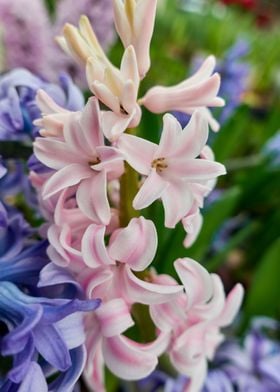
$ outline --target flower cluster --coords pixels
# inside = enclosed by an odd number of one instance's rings
[[[83,313],[97,309],[101,300],[84,300],[84,296],[81,288],[67,271],[56,271],[56,276],[52,276],[50,268],[46,268],[44,275],[44,283],[39,283],[41,270],[51,262],[46,253],[48,242],[44,240],[38,240],[38,232],[27,223],[20,211],[8,204],[22,192],[30,204],[31,189],[21,160],[4,158],[0,165],[0,323],[1,327],[0,338],[0,354],[1,362],[0,389],[4,391],[39,391],[57,390],[72,391],[84,367],[86,358]],[[1,141],[30,143],[39,130],[31,122],[42,115],[35,101],[37,88],[42,88],[50,93],[58,103],[76,110],[84,104],[82,94],[66,75],[61,78],[61,86],[50,84],[40,79],[24,69],[18,69],[0,77],[0,117]],[[9,158],[16,158],[16,154],[10,154]]]
[[[279,350],[279,343],[273,337],[279,330],[279,323],[275,320],[263,317],[260,317],[253,320],[252,325],[249,331],[246,335],[243,344],[233,339],[225,341],[218,349],[213,362],[213,367],[208,374],[201,392],[219,392],[226,391],[230,392],[239,391],[255,391],[260,392],[264,391],[277,392],[280,386],[280,379],[278,369],[280,359]],[[184,392],[189,382],[188,378],[184,376],[179,376],[175,379],[162,371],[156,371],[145,379],[140,381],[139,385],[144,392],[158,391]]]
[[[4,360],[5,368],[1,369],[0,382],[0,389],[7,391],[18,390],[25,391],[72,390],[84,367],[85,355],[83,323],[82,312],[87,312],[99,306],[100,300],[84,301],[81,297],[80,289],[67,273],[61,274],[54,279],[46,279],[45,285],[52,288],[38,286],[40,270],[50,262],[46,254],[47,242],[35,240],[34,232],[23,218],[22,214],[4,203],[0,202],[0,322],[1,326],[0,343],[0,357]],[[4,167],[0,166],[1,175],[8,175]],[[47,377],[52,377],[52,381],[48,386]]]
[[[205,197],[213,187],[218,176],[226,173],[224,166],[214,160],[213,153],[207,145],[208,125],[212,120],[208,107],[223,106],[224,100],[217,96],[220,85],[220,76],[214,72],[215,60],[211,55],[192,77],[172,87],[154,86],[139,100],[138,95],[141,80],[146,76],[151,64],[149,52],[154,26],[157,0],[114,0],[114,17],[116,29],[124,47],[124,53],[119,68],[112,64],[105,54],[86,16],[81,17],[78,28],[66,23],[62,36],[57,39],[63,49],[85,67],[88,85],[93,94],[82,110],[72,111],[59,105],[43,90],[38,91],[37,102],[43,117],[35,122],[41,131],[34,143],[34,154],[45,170],[31,170],[30,178],[37,191],[41,209],[47,222],[44,231],[50,243],[47,252],[52,262],[41,271],[40,286],[52,276],[60,275],[64,270],[71,273],[89,298],[101,298],[102,304],[96,311],[86,316],[86,336],[87,358],[84,374],[90,388],[98,392],[104,391],[104,364],[118,377],[128,380],[137,380],[147,376],[155,369],[160,355],[166,352],[176,370],[192,378],[187,391],[197,391],[203,382],[207,367],[207,360],[212,358],[218,345],[223,339],[220,329],[230,324],[238,311],[244,291],[240,285],[235,286],[226,299],[221,279],[216,275],[208,273],[198,262],[185,258],[176,260],[174,265],[182,285],[170,276],[159,275],[149,267],[157,251],[157,233],[153,222],[141,216],[139,212],[158,200],[162,201],[165,216],[164,223],[167,228],[173,228],[181,221],[187,233],[185,245],[189,246],[194,240],[202,223],[200,212]],[[144,139],[136,132],[142,115],[141,105],[155,114],[178,110],[192,115],[189,123],[183,130],[175,117],[168,113],[163,116],[163,129],[158,144]],[[127,330],[144,317],[154,337],[140,344],[127,335]]]

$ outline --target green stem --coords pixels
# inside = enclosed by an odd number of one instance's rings
[[[124,168],[124,173],[120,180],[120,226],[123,227],[127,226],[131,219],[135,217],[140,217],[140,212],[134,209],[132,205],[133,200],[138,191],[139,185],[139,176],[137,172],[125,161]],[[133,135],[137,134],[137,129],[127,129],[125,133]]]
[[[123,227],[127,226],[127,225],[133,217],[137,217],[140,215],[139,211],[135,210],[132,205],[132,202],[138,190],[138,185],[139,181],[138,174],[132,167],[125,163],[125,171],[120,180],[120,226]]]
[[[120,227],[126,227],[132,218],[140,216],[140,212],[134,209],[132,205],[133,200],[138,191],[139,187],[139,176],[137,172],[125,161],[125,170],[120,180]],[[134,304],[132,313],[135,320],[139,328],[141,336],[145,341],[149,341],[155,338],[155,329],[152,321],[149,315],[148,308],[147,306],[140,304]],[[147,279],[149,275],[149,271],[141,271],[135,274],[138,278],[143,280]],[[135,135],[135,130],[128,129],[127,133],[131,134],[134,133]]]

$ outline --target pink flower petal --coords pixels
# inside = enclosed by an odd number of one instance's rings
[[[33,145],[34,147],[34,153],[39,161],[40,161],[45,165],[50,168],[58,170],[61,169],[70,164],[75,164],[84,163],[84,157],[80,156],[80,157],[75,154],[75,150],[71,149],[67,144],[60,140],[52,138],[36,138],[36,139]]]
[[[44,185],[42,195],[44,199],[48,198],[52,196],[58,192],[73,185],[77,184],[82,180],[87,178],[91,176],[91,171],[89,167],[83,165],[77,164],[72,164],[67,166],[66,166],[58,171],[49,178]]]
[[[97,147],[97,153],[99,158],[101,162],[100,163],[93,166],[94,170],[100,171],[105,169],[108,174],[108,177],[110,177],[110,180],[119,178],[123,173],[124,171],[124,166],[123,162],[124,158],[120,151],[117,149],[113,147],[105,146],[101,146],[103,147]]]
[[[207,57],[199,68],[195,73],[195,74],[190,77],[183,82],[185,86],[187,85],[189,86],[194,85],[204,80],[207,80],[212,74],[215,68],[216,62],[216,58],[212,55],[211,55]]]
[[[108,256],[107,250],[105,246],[104,239],[105,231],[106,227],[92,224],[88,227],[83,236],[81,245],[81,249],[84,262],[91,268],[96,268],[101,266],[113,264],[113,260]]]
[[[190,121],[184,129],[181,135],[180,141],[177,147],[174,152],[175,157],[181,156],[187,158],[196,158],[201,152],[203,148],[206,144],[208,137],[208,124],[201,110],[195,111],[190,120]]]
[[[153,143],[138,137],[132,135],[124,134],[118,139],[117,145],[120,151],[124,154],[125,158],[130,165],[138,172],[145,175],[148,175],[151,169],[151,164],[153,160],[154,155],[157,149],[157,145]]]
[[[102,349],[106,365],[114,374],[123,379],[128,380],[137,380],[148,376],[155,368],[157,364],[157,357],[154,355],[141,349],[141,344],[135,342],[124,336],[117,336],[109,338],[103,340]]]
[[[94,97],[90,97],[82,113],[80,120],[80,124],[83,131],[83,137],[90,151],[94,152],[96,147],[104,145],[104,139],[101,130],[101,115],[98,100]]]
[[[169,301],[176,297],[180,293],[182,292],[182,286],[169,285],[163,285],[147,282],[136,277],[133,273],[128,266],[123,266],[122,272],[124,297],[131,303],[136,302],[149,305],[153,304],[157,304]]]
[[[134,325],[134,322],[131,316],[127,305],[122,298],[116,298],[112,300],[104,303],[98,308],[98,312],[95,312],[97,318],[99,323],[101,333],[103,337],[111,337],[116,336],[126,331],[126,330]]]
[[[89,389],[97,392],[106,392],[105,386],[104,373],[104,358],[103,358],[101,342],[100,342],[96,350],[91,354],[91,345],[87,343],[87,350],[89,354],[89,358],[88,358],[86,366],[83,373],[84,378]]]
[[[133,218],[127,227],[118,231],[110,243],[109,250],[109,254],[112,259],[128,264],[133,271],[143,271],[152,261],[155,255],[157,247],[157,235],[155,227],[152,221],[141,218]]]
[[[134,111],[129,115],[126,116],[109,111],[102,111],[102,130],[106,138],[112,142],[115,142],[120,136],[128,127],[134,115]]]
[[[173,115],[169,114],[165,114],[163,118],[163,128],[159,145],[156,152],[155,157],[159,158],[163,157],[165,158],[173,155],[176,150],[178,142],[178,138],[182,135],[182,130],[181,126],[178,121]]]
[[[203,218],[198,207],[197,209],[183,218],[182,223],[184,228],[187,233],[187,235],[185,238],[183,243],[186,248],[191,247],[197,238],[200,232],[203,222]]]
[[[42,115],[46,115],[54,113],[64,112],[67,113],[67,110],[66,110],[55,103],[55,102],[44,90],[40,89],[39,89],[36,96],[36,103],[40,109],[42,113]]]
[[[50,243],[51,246],[53,246],[57,253],[61,256],[64,261],[63,265],[61,266],[66,266],[68,265],[70,261],[70,257],[68,253],[66,251],[61,244],[59,240],[60,234],[60,228],[56,225],[51,225],[48,230],[48,239]],[[51,260],[56,264],[57,264],[56,260],[55,258]],[[61,265],[60,263],[57,265]]]
[[[187,159],[179,157],[180,158],[172,158],[172,160],[168,161],[168,172],[175,173],[183,179],[185,179],[191,182],[210,180],[218,176],[226,174],[225,166],[217,162],[210,161],[203,159]]]
[[[92,174],[90,178],[82,182],[78,188],[76,197],[77,199],[77,203],[82,212],[91,219],[92,219],[94,223],[104,225],[108,225],[110,221],[110,208],[109,203],[107,197],[107,188],[106,173],[103,171],[99,172],[99,173],[91,171]]]
[[[185,310],[187,309],[182,309],[178,302],[175,300],[163,303],[150,306],[150,314],[153,321],[157,327],[161,331],[167,332],[172,331],[175,326],[180,324],[186,319]]]
[[[241,284],[236,284],[232,290],[230,292],[227,297],[224,309],[218,319],[218,323],[220,327],[225,327],[231,324],[236,316],[236,315],[239,310],[240,309],[244,294],[244,289]]]
[[[218,74],[214,74],[209,78],[194,85],[189,85],[183,82],[175,86],[169,87],[156,86],[150,89],[147,93],[140,101],[147,109],[155,113],[161,113],[176,110],[188,113],[192,112],[194,108],[199,108],[205,106],[223,106],[225,102],[221,99],[216,97],[220,86],[220,78]]]
[[[215,274],[211,274],[210,276],[212,280],[213,290],[212,294],[211,299],[204,303],[197,304],[193,310],[194,313],[200,318],[204,320],[215,320],[213,319],[218,318],[223,309],[225,304],[225,294],[223,284],[219,276]]]
[[[139,79],[137,62],[136,55],[134,47],[131,45],[126,48],[126,49],[122,58],[120,69],[125,81],[130,80],[132,80],[131,81],[135,87],[135,90],[138,91],[139,83]],[[135,98],[134,103],[136,100]]]
[[[177,223],[188,213],[192,206],[193,202],[193,196],[191,191],[188,185],[182,182],[178,181],[170,184],[163,192],[161,196],[164,208],[165,214],[165,226],[169,228],[174,228]]]
[[[183,259],[178,259],[174,262],[174,266],[176,271],[180,278],[185,288],[188,300],[188,307],[190,308],[193,306],[205,303],[212,297],[213,289],[213,282],[211,276],[204,267],[195,261],[189,258],[185,258]]]
[[[156,200],[161,197],[163,193],[169,185],[160,175],[159,176],[154,168],[146,179],[135,197],[133,201],[133,207],[137,210],[145,208],[152,204]]]
[[[114,274],[110,268],[106,268],[102,267],[91,269],[87,268],[86,270],[81,272],[78,276],[77,279],[81,284],[88,298],[99,298],[104,299],[103,298],[108,292],[108,287],[110,287],[112,283]],[[107,290],[104,296],[104,286]]]
[[[157,4],[157,0],[142,0],[136,2],[136,11],[135,24],[136,38],[131,42],[135,47],[138,65],[140,77],[144,78],[150,67],[150,43],[152,38],[154,27],[156,11]]]

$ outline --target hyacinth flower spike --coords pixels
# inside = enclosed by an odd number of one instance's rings
[[[204,159],[197,159],[205,145],[208,135],[208,125],[204,115],[198,111],[194,113],[189,124],[183,130],[174,116],[167,114],[164,117],[164,124],[160,144],[158,145],[132,135],[122,134],[118,142],[118,147],[123,153],[128,163],[137,171],[141,174],[147,176],[145,181],[134,199],[133,203],[134,209],[142,209],[147,207],[161,197],[165,212],[165,226],[172,228],[189,212],[193,204],[197,191],[193,185],[197,183],[205,182],[225,173],[225,167],[219,163]]]
[[[125,48],[131,45],[135,48],[140,78],[143,79],[148,71],[151,64],[149,52],[154,27],[157,3],[157,0],[113,0],[114,7],[115,25],[118,33]]]
[[[88,102],[83,112],[72,113],[65,121],[63,128],[63,138],[52,137],[42,138],[37,138],[34,144],[34,152],[37,158],[48,167],[56,171],[51,175],[44,185],[42,194],[43,198],[48,198],[68,187],[78,185],[76,197],[78,205],[83,213],[97,223],[108,224],[110,220],[110,208],[107,196],[107,179],[117,178],[123,173],[123,158],[119,151],[113,147],[106,146],[104,140],[100,127],[100,119],[98,102],[95,98],[91,98]],[[94,195],[91,189],[95,189]]]
[[[212,76],[216,61],[214,56],[209,56],[204,62],[199,69],[193,76],[178,84],[170,87],[156,86],[147,91],[144,97],[139,100],[139,103],[152,112],[157,113],[161,113],[171,111],[177,111],[184,112],[191,115],[197,108],[204,108],[204,113],[209,120],[211,116],[205,107],[211,106],[210,107],[224,106],[224,100],[217,96],[220,86],[220,76],[215,72]]]

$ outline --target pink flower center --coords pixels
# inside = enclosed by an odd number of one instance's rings
[[[157,158],[153,160],[151,166],[156,169],[157,173],[161,173],[162,171],[168,167],[168,166],[164,157],[159,157],[161,158]]]
[[[99,157],[96,157],[94,158],[88,162],[89,166],[93,166],[100,163],[101,161]]]

